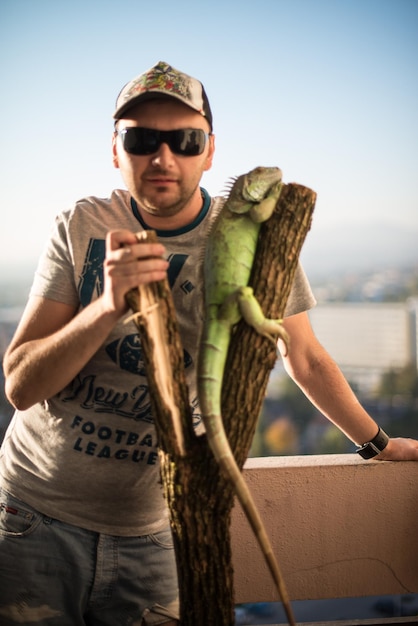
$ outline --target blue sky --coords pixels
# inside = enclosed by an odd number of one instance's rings
[[[4,273],[21,264],[34,266],[55,215],[85,195],[107,196],[112,188],[123,186],[119,173],[112,168],[110,144],[114,101],[122,85],[161,59],[201,79],[211,100],[218,149],[213,168],[202,181],[212,195],[221,192],[227,179],[259,165],[281,166],[285,182],[297,182],[314,189],[318,194],[312,229],[307,240],[308,249],[334,252],[327,234],[369,230],[374,246],[387,246],[387,239],[379,240],[379,227],[385,225],[394,230],[391,245],[402,249],[401,231],[418,232],[418,0],[214,0],[203,3],[186,0],[150,2],[135,0],[0,0],[0,59],[2,138],[0,145],[2,204],[2,226],[0,230],[0,258]]]

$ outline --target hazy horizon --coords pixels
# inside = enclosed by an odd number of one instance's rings
[[[344,224],[327,226],[319,233],[315,232],[315,214],[312,226],[306,237],[300,256],[301,261],[310,279],[315,281],[347,272],[366,272],[381,268],[402,268],[418,265],[418,227],[412,228],[376,222],[371,222],[361,225],[348,222]],[[7,264],[7,271],[1,270],[0,275],[0,281],[7,283],[15,277],[22,281],[30,282],[36,268],[38,257],[34,254],[27,256],[23,254],[20,258]]]

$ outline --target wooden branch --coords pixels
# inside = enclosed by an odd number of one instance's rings
[[[166,280],[140,286],[136,289],[132,289],[126,296],[127,302],[134,312],[133,319],[138,329],[142,346],[153,413],[160,449],[172,457],[183,456],[195,437],[184,370],[183,348],[181,343],[176,314],[167,278]],[[158,241],[155,231],[144,231],[137,233],[137,240],[142,243]]]

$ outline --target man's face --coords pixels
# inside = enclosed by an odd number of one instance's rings
[[[164,223],[171,229],[175,223],[180,227],[184,220],[195,219],[202,205],[199,185],[203,172],[211,168],[214,149],[214,136],[209,136],[202,154],[194,156],[185,156],[174,153],[167,143],[162,143],[153,155],[133,155],[125,151],[121,137],[115,133],[113,140],[113,159],[115,167],[119,168],[127,188],[138,204],[142,214],[149,225],[164,228]],[[180,102],[173,99],[148,101],[140,104],[128,111],[126,118],[118,121],[117,130],[134,126],[163,131],[167,131],[188,128],[201,129],[209,133],[209,124],[203,116]],[[158,219],[149,221],[151,216]]]

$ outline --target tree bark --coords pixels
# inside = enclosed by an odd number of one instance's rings
[[[310,228],[316,200],[316,193],[310,189],[300,185],[294,183],[284,185],[275,211],[271,219],[262,225],[250,281],[257,299],[260,303],[266,317],[282,319],[284,314],[303,243]],[[225,370],[227,374],[223,385],[222,402],[223,416],[230,443],[235,455],[238,465],[242,466],[246,459],[252,442],[258,419],[264,400],[269,377],[277,358],[276,350],[270,341],[257,333],[243,321],[238,324],[231,342]],[[238,371],[240,376],[230,374]],[[290,338],[289,350],[292,350]]]
[[[131,291],[127,298],[132,310],[141,312],[136,319],[144,355],[159,446],[162,480],[169,510],[177,562],[180,598],[181,626],[231,626],[235,623],[233,577],[230,532],[231,513],[234,502],[234,491],[228,480],[219,470],[204,435],[197,437],[193,430],[183,363],[183,351],[179,337],[174,307],[167,281]],[[315,192],[298,184],[286,184],[283,189],[273,216],[262,225],[250,282],[266,316],[272,318],[283,317],[302,245],[310,226],[316,198]],[[270,374],[277,357],[274,346],[242,321],[237,326],[231,340],[222,391],[222,409],[226,432],[239,466],[243,466],[252,442]],[[168,358],[169,365],[163,374],[168,380],[161,380],[161,358]],[[151,321],[154,316],[161,316],[158,323]],[[147,236],[155,237],[155,233],[148,231]]]

